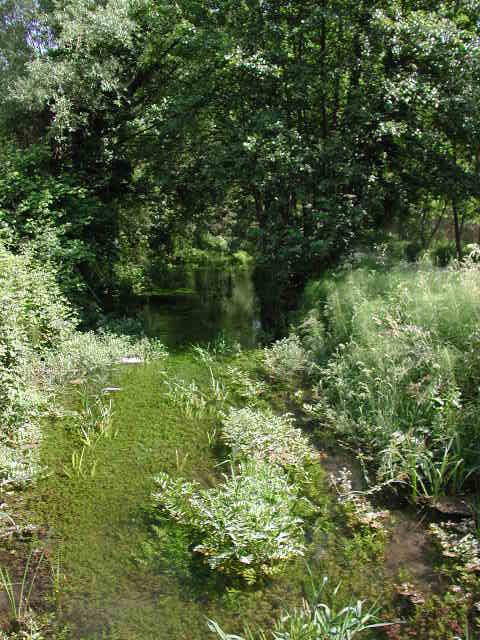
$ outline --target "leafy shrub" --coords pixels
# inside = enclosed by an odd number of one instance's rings
[[[278,464],[282,466],[301,466],[307,462],[311,462],[317,457],[307,438],[299,429],[294,426],[295,420],[291,413],[280,416],[275,415],[271,412],[261,411],[246,407],[239,409],[232,408],[223,419],[222,439],[232,450],[234,457],[246,460],[252,458]]]
[[[300,338],[294,334],[276,342],[269,348],[265,349],[264,362],[265,369],[272,379],[282,382],[293,382],[307,371],[310,363],[307,353],[301,343]]]
[[[73,331],[68,334],[57,344],[56,349],[51,351],[45,356],[42,370],[48,380],[58,383],[63,381],[74,375],[87,375],[118,363],[122,357],[137,357],[145,360],[167,357],[167,350],[162,343],[155,339],[143,338],[137,339],[132,336],[101,332],[84,332]]]
[[[319,311],[315,309],[310,311],[299,325],[298,330],[302,343],[307,352],[309,357],[310,365],[312,360],[317,361],[323,357],[325,349],[325,327],[320,317]]]
[[[55,282],[55,272],[46,265],[41,268],[37,265],[30,254],[13,255],[0,245],[0,417],[1,421],[0,442],[0,475],[16,481],[26,480],[32,475],[35,465],[32,445],[38,442],[39,435],[36,422],[40,411],[42,392],[37,388],[36,379],[40,361],[57,342],[67,336],[73,328],[73,315]]]
[[[1,141],[0,188],[0,227],[10,246],[17,252],[28,243],[39,264],[52,263],[57,267],[56,279],[62,290],[73,299],[87,303],[91,297],[81,273],[98,273],[95,262],[95,248],[98,253],[98,240],[92,228],[102,217],[107,222],[109,214],[88,188],[85,180],[78,180],[70,170],[60,174],[51,172],[51,150],[48,145],[33,144],[25,148],[17,149],[11,144]],[[78,268],[88,265],[87,269]],[[84,238],[91,238],[90,243]]]
[[[283,563],[304,553],[302,520],[295,515],[298,499],[297,489],[290,485],[277,467],[258,462],[241,463],[239,470],[224,476],[224,482],[211,489],[204,489],[195,483],[171,479],[166,473],[156,476],[157,491],[152,495],[157,506],[190,530],[195,543],[194,551],[203,556],[210,567],[228,574],[238,575],[252,583],[263,576],[274,574]]]

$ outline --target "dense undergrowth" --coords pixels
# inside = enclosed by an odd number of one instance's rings
[[[60,291],[54,267],[47,264],[40,265],[28,251],[17,256],[0,246],[0,406],[1,428],[0,472],[3,482],[23,482],[29,480],[36,472],[35,456],[40,435],[38,421],[52,406],[50,402],[59,386],[73,377],[90,375],[131,354],[145,358],[166,354],[163,346],[151,340],[136,340],[131,337],[106,333],[82,333],[77,330],[79,322],[72,307]]]
[[[387,484],[410,494],[413,499],[455,494],[475,488],[478,480],[480,431],[478,422],[480,362],[478,356],[480,310],[479,270],[475,263],[449,270],[396,268],[389,270],[356,269],[310,284],[306,293],[306,303],[310,310],[299,331],[312,364],[316,381],[312,400],[305,407],[323,433],[361,450],[361,457],[372,484]]]
[[[42,423],[45,419],[67,415],[73,429],[79,434],[82,446],[73,456],[67,473],[80,474],[86,447],[90,448],[101,438],[110,436],[111,404],[102,398],[99,389],[97,398],[85,393],[88,386],[101,371],[124,359],[135,358],[140,361],[167,356],[165,348],[157,341],[106,332],[82,332],[78,330],[79,320],[74,310],[61,291],[57,272],[52,264],[38,262],[35,254],[27,250],[15,255],[0,244],[0,477],[3,499],[7,496],[9,504],[19,502],[21,491],[51,472],[41,464]],[[34,544],[17,588],[8,569],[2,569],[1,584],[8,597],[12,637],[31,638],[42,638],[42,624],[30,612],[30,598],[39,567],[31,559],[38,551]],[[6,541],[27,539],[37,528],[30,523],[19,525],[25,516],[14,511],[3,501],[0,537]],[[75,411],[65,411],[60,399],[70,382],[83,393],[83,401]],[[18,553],[13,546],[9,553]]]

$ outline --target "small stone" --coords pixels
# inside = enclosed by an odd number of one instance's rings
[[[425,599],[424,595],[420,592],[415,590],[414,586],[408,583],[403,583],[402,585],[398,586],[396,590],[402,607],[405,611],[411,613],[411,608],[414,608],[416,606],[425,604]]]
[[[144,360],[141,358],[133,356],[126,356],[121,358],[120,363],[123,364],[143,364]]]

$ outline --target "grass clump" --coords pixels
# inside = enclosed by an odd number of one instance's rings
[[[296,514],[299,498],[297,489],[288,482],[278,467],[257,461],[241,464],[239,469],[224,475],[224,482],[210,489],[201,488],[197,483],[171,479],[166,473],[156,476],[157,489],[153,496],[156,506],[190,530],[192,538],[195,542],[193,550],[202,556],[211,568],[227,574],[240,576],[248,582],[254,582],[264,576],[270,576],[276,573],[282,563],[303,554],[304,549],[302,521]]]
[[[376,471],[376,482],[408,486],[412,496],[437,496],[464,490],[478,470],[480,431],[473,417],[479,406],[478,380],[480,371],[478,358],[472,357],[480,319],[480,286],[478,266],[472,263],[468,267],[445,271],[431,269],[427,271],[397,268],[386,271],[357,270],[309,286],[307,298],[324,324],[324,347],[321,356],[317,355],[318,379],[315,401],[305,407],[322,428],[331,430],[339,437],[363,450],[364,458]]]
[[[234,458],[263,460],[285,467],[300,467],[318,458],[307,438],[295,425],[295,419],[292,414],[276,415],[272,412],[245,407],[245,408],[232,408],[223,418],[222,438],[226,445],[230,447]]]

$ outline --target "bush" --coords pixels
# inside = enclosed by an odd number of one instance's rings
[[[269,348],[265,349],[264,362],[265,369],[272,379],[277,381],[291,383],[300,378],[308,369],[310,363],[306,351],[302,345],[300,339],[297,335],[294,334],[276,342]]]
[[[451,261],[455,259],[457,253],[455,244],[453,242],[446,240],[443,240],[436,242],[430,251],[432,256],[433,263],[439,267],[445,267],[449,265]]]
[[[266,412],[248,408],[232,409],[223,419],[222,439],[232,450],[234,457],[247,460],[252,458],[284,466],[300,467],[318,457],[305,436],[299,429],[294,426],[295,420],[291,413],[280,416],[275,415],[271,412]]]
[[[156,477],[157,490],[153,496],[156,505],[190,530],[192,538],[195,542],[194,551],[202,556],[211,568],[230,574],[241,576],[249,582],[254,582],[263,576],[273,575],[284,562],[304,554],[302,520],[295,515],[298,499],[297,489],[288,483],[278,467],[259,462],[241,463],[238,471],[232,470],[229,475],[225,475],[223,483],[211,489],[202,489],[198,484],[171,479],[166,473]]]
[[[54,267],[46,263],[39,265],[31,251],[15,255],[0,244],[0,421],[0,478],[16,482],[30,480],[37,468],[37,452],[40,439],[39,418],[46,410],[53,386],[63,382],[70,376],[87,374],[96,369],[111,365],[122,356],[138,355],[144,358],[164,356],[166,352],[160,343],[145,339],[137,341],[130,337],[107,334],[80,333],[76,329],[77,319],[71,307],[61,292]]]
[[[55,350],[50,351],[45,357],[42,367],[43,374],[49,382],[60,383],[75,375],[85,376],[118,363],[122,357],[138,357],[144,360],[167,357],[167,351],[163,344],[156,339],[143,338],[137,339],[132,336],[115,334],[106,332],[84,332],[72,331],[59,342]]]
[[[65,338],[73,330],[74,322],[72,311],[60,292],[55,280],[55,272],[46,265],[38,267],[30,254],[14,255],[0,245],[0,417],[2,426],[0,434],[0,477],[18,481],[28,479],[32,475],[35,465],[32,445],[38,442],[39,436],[37,422],[43,397],[37,385],[37,375],[41,360],[57,342]]]

